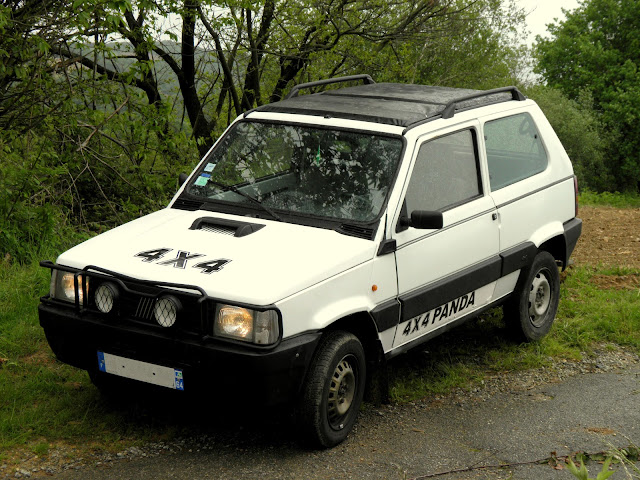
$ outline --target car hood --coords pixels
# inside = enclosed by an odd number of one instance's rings
[[[60,255],[57,264],[80,269],[90,266],[96,266],[137,279],[201,287],[210,296],[228,301],[260,305],[269,305],[360,264],[372,259],[375,253],[375,242],[346,235],[330,230],[280,222],[200,211],[192,212],[167,208],[128,223],[88,240]],[[234,236],[235,224],[250,224],[254,226],[243,227],[244,236]]]

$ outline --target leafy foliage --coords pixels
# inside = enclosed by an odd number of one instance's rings
[[[608,457],[603,464],[602,469],[598,474],[596,478],[594,479],[589,478],[587,469],[582,459],[580,459],[580,469],[578,469],[571,458],[567,458],[567,468],[577,479],[582,480],[605,480],[615,473],[614,471],[609,471],[609,466],[611,462],[612,458]]]
[[[548,26],[553,38],[545,39],[538,37],[536,54],[538,62],[537,70],[551,87],[559,89],[571,99],[578,100],[585,89],[592,96],[595,108],[600,114],[610,140],[607,151],[609,167],[615,178],[616,189],[638,191],[640,185],[640,77],[637,73],[640,66],[640,0],[586,0],[575,10],[567,13],[567,20]]]
[[[597,193],[586,190],[579,195],[579,201],[580,205],[589,205],[593,206],[598,205],[612,206],[618,208],[640,208],[640,195],[636,194],[615,192],[607,192]]]

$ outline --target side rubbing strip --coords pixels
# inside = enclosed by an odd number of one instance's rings
[[[501,276],[505,276],[532,263],[538,251],[538,249],[534,243],[530,242],[526,242],[504,251],[500,255],[503,259]]]
[[[435,283],[400,296],[400,301],[402,306],[401,317],[401,323],[435,308],[500,278],[502,267],[502,257],[496,256]]]
[[[396,326],[399,322],[400,316],[400,302],[396,299],[392,299],[379,305],[373,309],[370,313],[377,327],[378,333]]]

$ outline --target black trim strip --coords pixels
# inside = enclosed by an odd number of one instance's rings
[[[381,332],[398,325],[400,318],[400,311],[401,305],[398,299],[394,298],[379,305],[373,309],[370,313],[377,328],[378,332]]]
[[[510,204],[518,201],[529,196],[533,195],[542,191],[569,180],[573,181],[574,175],[572,175],[556,181],[543,187],[539,188],[528,193],[515,198],[508,201],[500,205],[497,205],[497,209],[502,208]]]
[[[397,251],[405,247],[413,244],[424,239],[457,226],[476,219],[482,216],[496,211],[495,208],[490,208],[471,217],[469,217],[459,221],[437,230],[432,231],[425,235],[412,240],[401,245],[397,249]]]
[[[400,322],[406,321],[426,312],[499,279],[501,275],[503,258],[497,255],[472,267],[468,268],[439,281],[399,296],[402,307]]]
[[[538,252],[538,248],[533,242],[526,242],[504,251],[500,255],[502,261],[501,278],[532,263]]]

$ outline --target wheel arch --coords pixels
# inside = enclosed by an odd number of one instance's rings
[[[564,236],[561,234],[553,237],[547,240],[539,246],[539,251],[546,251],[552,255],[556,261],[561,263],[563,272],[567,267],[566,242]]]
[[[334,331],[343,331],[351,333],[357,337],[361,343],[365,352],[366,366],[366,375],[365,400],[378,404],[388,402],[388,385],[386,373],[386,362],[382,345],[379,336],[377,327],[370,313],[362,311],[347,315],[337,320],[330,324],[323,330],[323,334]]]

